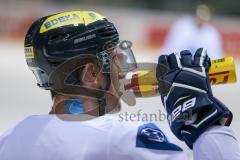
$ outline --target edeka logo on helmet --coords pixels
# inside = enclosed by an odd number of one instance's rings
[[[43,33],[56,28],[68,25],[75,25],[77,26],[79,24],[89,24],[98,20],[104,19],[105,17],[101,15],[91,11],[83,11],[85,12],[79,11],[73,11],[69,12],[65,12],[54,15],[46,19],[42,25],[40,31],[40,33]]]
[[[54,19],[44,24],[45,28],[47,29],[59,23],[74,19],[79,19],[80,17],[76,14],[71,14],[69,15],[63,16],[56,19]]]

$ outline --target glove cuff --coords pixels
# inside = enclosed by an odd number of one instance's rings
[[[221,125],[224,126],[228,126],[231,124],[233,116],[231,112],[231,111],[228,110],[227,107],[218,100],[215,98],[213,98],[214,104],[213,104],[207,107],[211,108],[206,112],[207,111],[197,113],[198,117],[196,121],[194,122],[197,122],[190,125],[183,125],[180,130],[181,138],[189,147],[191,149],[192,149],[193,143],[197,140],[199,136],[203,133],[209,128],[213,126]]]

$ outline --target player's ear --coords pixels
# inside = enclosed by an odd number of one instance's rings
[[[81,78],[81,82],[84,84],[88,83],[92,83],[96,81],[97,76],[99,72],[99,67],[92,63],[87,63],[82,71]]]

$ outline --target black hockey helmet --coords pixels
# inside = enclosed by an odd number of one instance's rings
[[[30,68],[33,72],[36,77],[37,81],[39,87],[49,90],[51,90],[51,86],[49,84],[49,77],[51,72],[58,66],[69,59],[76,56],[83,54],[97,55],[97,53],[100,53],[106,49],[107,44],[117,44],[119,41],[119,36],[117,31],[113,24],[110,22],[103,16],[95,12],[89,11],[73,11],[69,12],[65,12],[51,15],[41,18],[34,22],[28,31],[25,40],[25,55],[27,63]]]

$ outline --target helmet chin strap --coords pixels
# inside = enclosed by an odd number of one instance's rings
[[[103,116],[105,114],[106,108],[105,110],[106,106],[106,91],[101,97],[100,96],[98,100],[99,108],[99,116]],[[105,73],[107,80],[107,84],[104,90],[107,91],[110,89],[111,81],[110,73]]]

